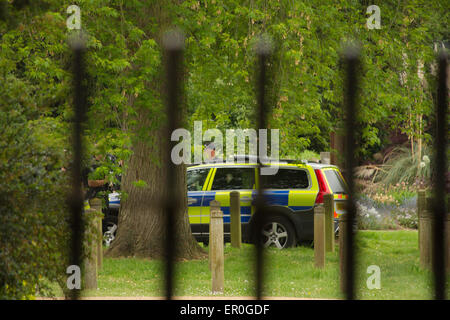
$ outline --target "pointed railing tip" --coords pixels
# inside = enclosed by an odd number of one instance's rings
[[[356,42],[349,42],[345,44],[344,43],[342,54],[343,57],[348,60],[354,60],[359,59],[359,58],[361,54],[361,45]]]
[[[178,29],[174,28],[175,29],[170,29],[165,32],[164,33],[162,39],[162,44],[164,49],[166,50],[175,51],[184,50],[185,46],[185,37],[182,31]]]
[[[253,47],[254,52],[258,55],[267,56],[271,55],[273,52],[274,45],[272,37],[268,34],[267,33],[263,33],[255,38],[255,41]]]
[[[441,60],[447,60],[449,55],[448,56],[448,52],[444,49],[440,49],[438,53],[438,59]]]
[[[87,37],[86,33],[81,30],[74,30],[69,33],[67,40],[70,48],[75,51],[81,51],[86,50],[87,46]]]

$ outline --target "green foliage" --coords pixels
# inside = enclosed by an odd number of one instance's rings
[[[406,148],[396,148],[392,153],[389,159],[385,164],[388,166],[389,170],[381,171],[378,177],[379,181],[385,186],[396,186],[398,187],[407,185],[411,185],[417,188],[429,184],[431,176],[431,163],[430,159],[431,157],[428,152],[428,148],[424,149],[424,154],[421,159],[417,155],[417,153],[411,153],[411,150]]]
[[[301,152],[298,157],[299,160],[306,160],[310,161],[315,160],[320,160],[320,154],[316,152],[308,150],[305,150]]]
[[[134,181],[133,184],[135,186],[141,188],[147,187],[147,182],[143,180],[137,180],[139,181]]]
[[[68,218],[64,200],[66,195],[67,177],[61,170],[61,151],[56,151],[56,140],[48,140],[41,130],[44,126],[36,126],[36,121],[28,121],[26,117],[34,114],[36,107],[29,90],[22,82],[10,76],[0,89],[0,258],[0,299],[19,299],[33,297],[37,291],[41,294],[49,293],[49,289],[45,285],[44,278],[61,282],[67,265]]]
[[[280,129],[281,157],[307,158],[314,155],[306,151],[319,152],[329,148],[329,130],[338,126],[342,113],[342,70],[340,54],[344,43],[357,40],[362,48],[361,88],[359,121],[362,129],[359,146],[362,157],[369,157],[387,143],[387,133],[394,128],[409,136],[411,142],[429,143],[429,127],[435,89],[433,42],[447,38],[448,10],[440,0],[374,1],[381,8],[382,30],[368,30],[365,25],[367,1],[339,0],[332,6],[325,0],[274,1],[252,0],[121,1],[81,0],[74,2],[81,7],[82,27],[87,39],[87,65],[89,96],[88,122],[85,128],[87,158],[95,154],[111,154],[122,160],[129,159],[132,145],[141,141],[155,147],[148,161],[158,158],[159,137],[151,133],[164,122],[163,97],[161,32],[171,25],[177,25],[186,35],[185,76],[185,100],[188,118],[187,127],[192,128],[193,121],[202,120],[204,129],[251,128],[255,126],[255,38],[263,33],[271,36],[273,44],[273,56],[269,62],[270,88],[267,99],[271,112],[268,126]],[[32,294],[41,277],[56,279],[63,273],[66,219],[63,200],[68,179],[59,169],[69,167],[70,151],[67,142],[72,122],[71,54],[67,39],[69,35],[66,25],[67,8],[73,1],[37,0],[20,7],[21,1],[0,1],[3,10],[0,19],[0,76],[3,84],[0,90],[0,142],[1,252],[1,297],[25,297]],[[392,163],[392,173],[380,177],[386,184],[409,183],[430,176],[429,167],[422,168],[418,157],[402,151]],[[106,159],[93,175],[113,181],[126,169]],[[424,81],[417,72],[420,62],[424,65]]]
[[[340,53],[345,42],[358,42],[362,50],[361,88],[359,121],[362,129],[359,139],[361,157],[367,157],[381,149],[386,142],[385,132],[396,127],[415,140],[428,137],[425,131],[431,111],[434,76],[429,72],[434,60],[433,41],[446,38],[446,23],[448,14],[439,1],[409,1],[402,4],[392,0],[379,3],[382,17],[382,28],[378,30],[367,30],[365,12],[369,3],[341,0],[330,6],[328,1],[204,1],[189,0],[174,8],[177,14],[176,25],[186,32],[188,81],[186,93],[190,121],[205,120],[205,130],[211,127],[222,129],[254,127],[253,109],[256,103],[254,96],[254,64],[253,39],[264,32],[273,38],[274,55],[269,67],[270,82],[273,89],[269,92],[268,102],[273,114],[270,120],[270,128],[280,128],[282,155],[298,155],[307,148],[318,152],[328,149],[330,129],[339,125],[342,114],[342,69],[340,63]],[[417,71],[419,61],[424,63],[425,82],[420,80]],[[403,71],[406,75],[407,85],[398,80]]]

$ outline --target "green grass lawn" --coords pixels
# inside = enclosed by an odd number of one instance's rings
[[[417,231],[359,231],[357,238],[357,298],[362,299],[431,299],[431,274],[419,267],[419,259]],[[325,269],[315,269],[313,260],[314,250],[305,246],[283,250],[271,249],[266,251],[266,270],[264,296],[278,297],[327,298],[335,299],[343,297],[339,289],[339,262],[338,249],[333,253],[327,253]],[[88,296],[163,296],[162,286],[163,274],[161,262],[134,258],[114,259],[106,258],[98,279],[98,290],[84,292]],[[225,288],[224,296],[252,296],[254,292],[254,260],[255,254],[253,245],[244,244],[242,249],[234,249],[228,243],[225,248]],[[176,267],[175,296],[210,296],[211,276],[207,259],[202,260],[179,262]],[[381,289],[368,290],[366,283],[368,276],[367,267],[371,265],[378,265],[381,271]],[[446,287],[450,287],[450,278]]]

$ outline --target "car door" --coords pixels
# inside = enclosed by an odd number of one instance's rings
[[[266,176],[265,181],[265,185],[266,189],[264,191],[268,204],[272,206],[281,206],[290,208],[295,214],[297,220],[301,222],[298,227],[302,229],[297,232],[304,237],[311,237],[313,230],[313,224],[314,218],[313,209],[318,191],[318,186],[316,180],[311,178],[314,171],[306,167],[297,165],[280,167],[277,173],[273,175]]]
[[[203,200],[209,176],[212,170],[211,168],[193,168],[187,170],[187,176],[186,180],[187,184],[187,190],[188,214],[192,232],[194,236],[198,237],[201,236],[202,230],[201,212]]]
[[[202,231],[209,234],[210,210],[209,205],[212,200],[219,201],[224,217],[224,235],[227,240],[229,239],[230,225],[230,191],[236,191],[240,192],[241,220],[243,232],[251,217],[252,211],[252,195],[255,188],[255,168],[250,166],[246,167],[240,166],[238,167],[232,166],[215,168],[211,176],[208,188],[204,195],[201,214],[202,227]]]
[[[294,166],[287,167],[280,167],[276,174],[266,176],[265,187],[266,200],[269,205],[276,205],[288,207],[294,211],[308,210],[313,208],[318,191],[316,186],[314,186],[314,181],[312,180],[310,171],[306,168]]]

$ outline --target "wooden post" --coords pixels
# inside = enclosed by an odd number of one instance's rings
[[[446,263],[446,272],[449,273],[450,273],[450,213],[447,213],[445,216],[444,220],[445,232],[445,238],[444,246],[446,255],[445,259]]]
[[[431,198],[426,198],[425,203],[421,203],[421,207],[419,219],[419,223],[420,231],[419,229],[420,241],[419,247],[420,257],[420,263],[423,268],[431,268],[432,252],[432,226],[433,222],[432,221],[431,212],[429,206],[431,202]]]
[[[220,202],[214,200],[210,202],[210,215],[209,234],[209,238],[208,242],[209,246],[209,256],[208,254],[209,262],[209,269],[212,270],[211,252],[212,248],[212,223],[211,225],[212,221],[211,212],[216,211],[221,211],[220,206]]]
[[[337,163],[337,158],[335,149],[336,141],[336,134],[334,131],[330,131],[330,150],[331,148],[330,155],[330,164],[336,165]]]
[[[417,200],[417,206],[418,226],[418,246],[420,251],[420,247],[421,239],[420,241],[421,235],[421,227],[420,223],[421,221],[420,217],[422,216],[422,211],[425,210],[426,197],[426,193],[424,189],[418,191]]]
[[[103,236],[102,227],[102,216],[101,218],[100,216],[95,218],[95,220],[94,224],[96,225],[97,231],[96,238],[97,236],[97,266],[99,270],[102,268],[103,260],[103,255],[102,234]],[[102,212],[102,203],[101,199],[96,198],[92,199],[91,199],[90,203],[91,209],[95,211],[98,215],[103,213]]]
[[[444,222],[445,238],[445,242],[444,246],[446,254],[446,272],[450,273],[450,194],[448,194],[447,197],[447,214],[445,215]]]
[[[326,252],[334,252],[335,248],[334,224],[334,195],[332,194],[325,194],[323,200],[324,198],[325,218],[325,234]]]
[[[319,268],[323,268],[325,264],[325,209],[323,205],[319,205],[314,208],[314,249],[315,267]]]
[[[330,149],[331,147],[330,156],[330,163],[334,165],[338,165],[339,167],[344,168],[344,164],[343,161],[342,156],[344,153],[345,148],[344,147],[344,138],[342,130],[343,129],[337,128],[335,130],[330,132]]]
[[[231,246],[237,248],[241,248],[241,244],[242,238],[241,231],[240,198],[240,193],[237,191],[231,191],[230,194],[230,226]]]
[[[86,250],[86,258],[84,259],[83,274],[83,289],[87,290],[92,289],[97,289],[97,243],[95,235],[97,228],[93,223],[89,223],[86,228],[84,244],[84,250]],[[96,213],[92,208],[85,210],[85,217],[86,221],[92,221],[92,216]]]
[[[320,162],[324,164],[330,164],[330,152],[320,152]]]
[[[347,269],[346,271],[345,267],[345,261],[347,252],[346,251],[345,245],[347,230],[350,226],[348,224],[348,214],[342,214],[339,219],[339,247],[340,269],[340,287],[342,292],[345,293],[345,283]]]
[[[223,214],[220,208],[220,202],[213,200],[210,204],[210,253],[210,264],[212,279],[212,294],[219,294],[223,293],[224,285],[224,247],[223,224]]]

